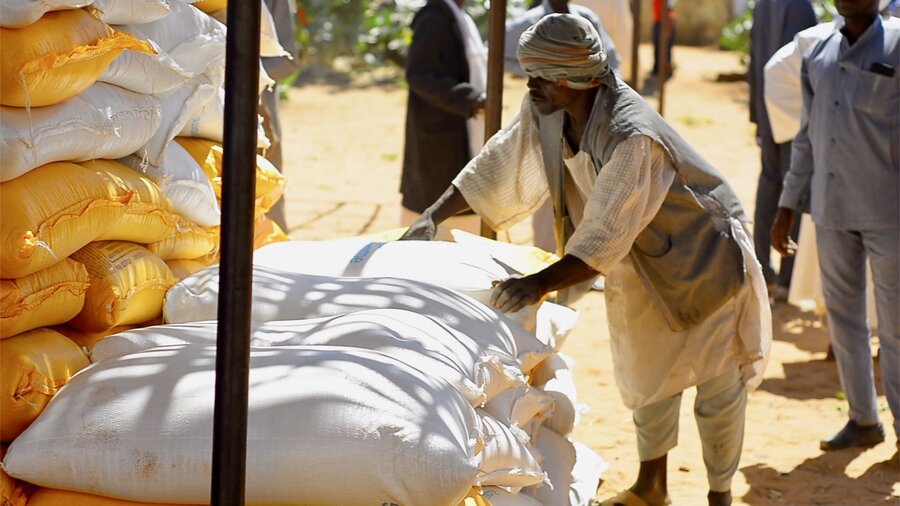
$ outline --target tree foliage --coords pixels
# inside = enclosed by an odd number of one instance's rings
[[[298,0],[298,30],[297,37],[303,63],[315,63],[331,66],[340,58],[354,68],[359,68],[390,64],[403,66],[412,36],[410,25],[414,14],[425,4],[425,0]],[[489,0],[466,0],[465,10],[472,16],[486,40],[487,27]],[[508,16],[523,11],[526,0],[510,0],[508,4]]]

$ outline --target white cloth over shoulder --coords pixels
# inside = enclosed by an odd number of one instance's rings
[[[802,105],[801,76],[801,66],[804,53],[816,42],[826,37],[834,31],[836,26],[834,22],[827,22],[809,28],[798,33],[792,41],[781,48],[769,59],[764,68],[764,95],[773,137],[776,143],[783,143],[792,140],[799,131]]]

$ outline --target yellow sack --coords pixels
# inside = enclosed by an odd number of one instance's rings
[[[196,160],[210,180],[218,199],[221,200],[223,163],[222,159],[223,151],[220,143],[204,139],[185,137],[177,137],[176,141]],[[255,215],[259,216],[268,212],[283,195],[286,187],[286,178],[264,157],[257,155],[256,162]]]
[[[42,488],[37,488],[31,495],[28,501],[28,506],[139,506],[179,506],[170,504],[150,503],[136,502],[99,496],[77,492],[54,489]]]
[[[103,73],[111,62],[125,49],[150,53],[156,53],[149,44],[123,32],[117,32],[83,8],[70,10],[49,12],[36,22],[21,28],[0,28],[0,96],[0,105],[23,107],[52,105],[74,97],[92,85]]]
[[[122,163],[111,160],[97,159],[78,163],[83,167],[109,178],[124,191],[133,193],[133,197],[126,206],[123,216],[116,222],[105,230],[94,240],[120,240],[145,244],[159,241],[171,234],[177,225],[179,217],[170,201],[153,181]]]
[[[163,261],[144,247],[133,243],[118,241],[98,241],[89,244],[71,256],[84,264],[91,277],[91,283],[86,293],[84,307],[78,315],[67,323],[71,326],[86,332],[99,332],[116,326],[142,323],[161,315],[164,294],[175,282],[173,275]]]
[[[217,252],[219,245],[219,227],[202,227],[184,218],[180,218],[177,227],[165,238],[160,241],[146,245],[148,249],[163,260],[184,259],[193,259]]]
[[[167,265],[170,269],[177,281],[180,281],[207,267],[208,264],[194,259],[178,259],[165,261]]]
[[[482,491],[480,487],[473,487],[468,493],[462,502],[460,502],[458,506],[492,506],[492,502],[482,495]]]
[[[290,240],[286,233],[281,229],[279,225],[264,215],[257,217],[254,223],[254,242],[253,249],[257,249],[270,243],[281,242]]]
[[[49,329],[41,328],[0,341],[0,414],[0,440],[7,442],[11,441],[27,428],[38,416],[60,388],[65,385],[76,372],[89,365],[88,359],[76,344],[61,334]]]
[[[227,0],[202,0],[193,4],[195,7],[208,14],[218,11],[227,7]]]
[[[84,265],[70,259],[66,259],[59,263],[37,272],[20,278],[8,280],[0,280],[0,340],[35,328],[59,324],[67,321],[79,313],[83,306],[86,292],[89,286],[89,277]]]
[[[0,278],[19,278],[46,268],[60,261],[90,242],[121,218],[133,194],[125,192],[110,179],[72,163],[54,162],[37,168],[12,180],[0,184],[0,270]]]
[[[7,506],[26,506],[30,492],[31,486],[26,483],[11,477],[0,467],[0,505]],[[0,445],[0,462],[5,456],[8,445]]]

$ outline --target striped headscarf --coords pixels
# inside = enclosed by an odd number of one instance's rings
[[[601,44],[599,35],[589,21],[580,16],[568,14],[552,14],[544,17],[522,34],[518,42],[517,56],[522,67],[529,76],[543,78],[573,89],[589,89],[600,85],[610,73],[606,53]]]

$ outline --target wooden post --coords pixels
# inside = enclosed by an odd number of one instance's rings
[[[633,34],[631,51],[632,55],[632,63],[630,80],[629,84],[633,89],[637,90],[639,86],[639,47],[641,39],[641,26],[642,0],[632,0],[631,5],[633,20]]]
[[[662,8],[660,25],[659,44],[657,59],[659,63],[657,71],[657,76],[659,85],[658,94],[658,111],[661,116],[664,116],[665,85],[668,78],[668,69],[670,65],[668,50],[672,34],[672,30],[668,0],[662,0]]]
[[[501,128],[502,114],[504,53],[505,39],[506,0],[491,0],[489,11],[488,46],[487,95],[485,111],[485,142]],[[496,233],[482,221],[481,226],[481,236],[492,239],[496,239]]]

